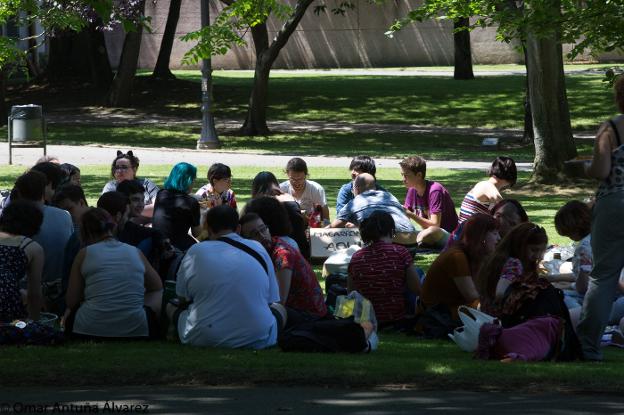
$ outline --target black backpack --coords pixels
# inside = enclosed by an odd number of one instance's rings
[[[368,343],[363,328],[358,324],[353,321],[353,317],[344,319],[332,317],[328,317],[312,321],[305,322],[294,326],[281,333],[278,339],[278,344],[281,349],[286,352],[290,351],[301,352],[316,352],[333,353],[338,352],[357,353],[366,351],[368,347]]]

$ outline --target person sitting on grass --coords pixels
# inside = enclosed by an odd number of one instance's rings
[[[382,211],[376,211],[363,221],[360,227],[361,240],[366,244],[362,249],[354,253],[349,264],[347,284],[349,292],[355,290],[371,301],[374,307],[376,317],[380,326],[387,326],[400,323],[409,313],[413,314],[416,296],[420,294],[420,282],[419,275],[410,253],[405,247],[392,243],[395,226],[391,215]]]
[[[68,211],[71,215],[74,227],[74,231],[65,245],[63,263],[61,285],[61,301],[59,301],[59,311],[62,313],[65,309],[64,299],[67,288],[73,262],[75,258],[82,246],[80,239],[80,225],[83,214],[89,209],[83,189],[79,186],[72,184],[67,184],[60,187],[60,189],[55,193],[52,204],[57,207]]]
[[[162,284],[160,278],[141,252],[136,248],[116,240],[113,236],[115,225],[111,217],[105,210],[98,208],[91,208],[82,216],[81,227],[81,236],[84,246],[79,252],[73,264],[66,297],[65,332],[76,338],[88,339],[155,338],[159,335],[158,322],[162,298]]]
[[[375,177],[376,171],[375,161],[370,156],[355,156],[352,160],[349,166],[349,169],[351,173],[351,181],[343,185],[339,190],[336,202],[336,213],[339,213],[342,208],[350,201],[354,198],[353,191],[353,181],[360,173],[367,173]],[[376,188],[379,190],[385,190],[378,183]]]
[[[301,214],[301,207],[290,194],[284,193],[281,190],[277,179],[273,173],[266,171],[257,173],[252,182],[251,197],[253,199],[265,196],[274,197],[283,204],[287,211],[291,227],[291,231],[288,236],[296,242],[298,248],[304,257],[309,260],[311,255],[310,244],[306,234],[306,230],[308,226],[308,222],[305,217]]]
[[[327,313],[327,308],[324,300],[323,293],[316,276],[310,264],[305,259],[300,252],[280,237],[276,235],[272,236],[266,223],[287,222],[287,213],[279,201],[269,197],[257,199],[274,207],[270,210],[266,209],[261,210],[259,214],[253,213],[247,213],[240,220],[241,229],[240,230],[241,236],[258,241],[267,251],[271,257],[278,283],[280,295],[280,303],[290,308],[320,317],[324,317]]]
[[[215,163],[208,168],[207,177],[209,183],[199,188],[195,194],[199,201],[208,204],[207,208],[211,208],[222,204],[226,204],[235,209],[237,208],[236,198],[234,193],[231,189],[232,179],[232,175],[230,167],[221,163]]]
[[[111,217],[104,209],[90,208],[82,217],[80,232],[84,246],[77,255],[72,268],[66,299],[67,309],[65,313],[65,331],[78,338],[116,339],[121,338],[155,338],[158,333],[157,320],[162,299],[162,284],[158,275],[140,251],[134,247],[120,242],[113,237],[115,225]]]
[[[43,248],[45,257],[44,266],[42,274],[42,283],[44,283],[44,295],[46,302],[46,307],[51,311],[57,311],[62,300],[61,296],[64,254],[65,248],[74,230],[71,216],[67,211],[45,204],[45,193],[50,191],[50,183],[44,174],[33,169],[19,177],[15,183],[15,200],[25,200],[36,203],[41,209],[43,213],[43,222],[37,234],[32,237]],[[58,167],[51,163],[49,164]]]
[[[406,215],[417,223],[422,229],[417,235],[417,244],[438,248],[443,248],[446,244],[451,233],[457,225],[458,221],[454,203],[446,189],[439,183],[425,179],[426,173],[426,161],[422,157],[414,156],[403,159],[399,164],[404,185],[408,188],[404,205]]]
[[[69,184],[80,186],[81,184],[81,173],[80,169],[76,166],[68,163],[64,163],[59,166],[66,176],[63,181],[62,185]]]
[[[380,210],[389,213],[393,218],[395,225],[395,232],[401,235],[401,241],[408,243],[414,243],[416,240],[416,230],[404,212],[404,208],[394,196],[388,192],[376,189],[375,179],[371,174],[364,173],[357,176],[354,182],[353,190],[355,198],[342,208],[336,218],[329,226],[333,228],[348,227],[357,227],[369,216],[374,212]]]
[[[326,197],[324,188],[318,183],[307,179],[308,175],[308,168],[306,162],[297,156],[288,161],[285,170],[289,180],[280,183],[280,188],[282,192],[289,194],[298,202],[302,210],[309,216],[315,212],[318,205],[321,209],[321,220],[329,220],[329,209],[327,205]]]
[[[209,239],[192,246],[184,256],[177,275],[176,292],[178,298],[167,305],[167,316],[177,329],[181,343],[196,346],[263,349],[277,344],[278,330],[282,329],[286,323],[284,315],[269,305],[279,301],[279,291],[271,259],[261,244],[256,241],[243,238],[235,232],[239,229],[239,217],[237,211],[227,205],[219,205],[207,211],[205,226]]]
[[[43,221],[43,214],[38,206],[31,202],[20,200],[15,200],[5,208],[0,219],[0,323],[9,323],[16,319],[27,318],[38,321],[43,303],[41,287],[41,277],[44,260],[44,252],[41,246],[31,239],[38,231]],[[26,275],[27,288],[24,302],[19,286],[20,280]]]
[[[113,161],[111,167],[111,175],[113,179],[107,183],[102,190],[102,194],[117,190],[117,185],[125,180],[139,180],[145,189],[144,194],[144,201],[145,207],[141,214],[147,224],[153,215],[154,202],[159,189],[153,182],[148,179],[138,179],[136,175],[139,167],[139,159],[134,155],[132,150],[125,153],[117,150],[117,155]]]
[[[520,203],[514,199],[503,199],[491,208],[491,214],[497,222],[499,232],[502,238],[507,235],[512,228],[521,223],[525,223],[529,221],[528,215]]]
[[[458,320],[458,307],[463,305],[476,306],[479,302],[479,294],[476,287],[476,277],[484,260],[495,248],[500,239],[495,220],[490,215],[482,214],[476,214],[467,221],[460,241],[438,256],[431,265],[426,275],[421,291],[420,304],[424,313],[430,308],[436,307],[449,316],[454,320]]]
[[[489,214],[492,206],[503,199],[501,192],[514,186],[517,180],[517,170],[513,158],[500,156],[493,161],[489,171],[489,179],[479,182],[467,193],[462,202],[460,209],[458,221],[461,224],[474,214],[479,213]]]
[[[485,264],[479,275],[478,282],[478,287],[481,297],[481,306],[484,311],[493,315],[498,316],[504,312],[508,314],[512,313],[519,309],[525,297],[519,294],[525,291],[518,289],[515,296],[507,291],[513,283],[524,284],[527,288],[544,289],[551,285],[546,279],[541,277],[538,268],[538,263],[542,260],[548,240],[545,230],[530,222],[518,225],[512,229],[499,245],[494,253]]]
[[[577,243],[572,259],[572,273],[568,274],[560,274],[562,273],[548,275],[548,279],[553,282],[558,281],[570,281],[574,283],[571,290],[564,290],[566,304],[570,308],[574,308],[582,306],[584,296],[587,290],[590,276],[593,266],[593,257],[591,245],[591,209],[587,204],[576,200],[567,203],[558,210],[554,218],[555,228],[560,235],[570,238]]]
[[[196,176],[197,168],[189,163],[182,162],[175,165],[164,184],[164,188],[158,192],[154,207],[153,228],[160,230],[166,238],[170,239],[172,245],[182,251],[186,251],[198,241],[189,234],[189,229],[193,236],[197,236],[201,233],[200,220],[200,208],[198,200],[189,194]]]
[[[291,236],[293,232],[292,226],[288,216],[288,212],[284,204],[273,197],[264,196],[254,198],[247,203],[243,209],[243,213],[253,213],[258,215],[266,225],[272,237],[278,237],[298,251],[300,251],[298,243]],[[282,220],[282,216],[274,214],[275,209],[286,211],[286,220]]]

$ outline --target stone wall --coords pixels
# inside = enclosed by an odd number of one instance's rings
[[[384,34],[393,21],[404,16],[420,2],[413,0],[388,0],[384,6],[377,6],[366,0],[352,0],[356,7],[343,15],[333,15],[329,9],[333,3],[329,0],[327,13],[315,14],[313,4],[275,63],[274,68],[339,68],[362,67],[389,67],[453,65],[453,53],[452,23],[432,21],[409,25],[390,39]],[[471,34],[473,62],[483,64],[520,63],[523,59],[513,46],[499,42],[495,38],[495,29],[475,29]],[[140,68],[153,68],[157,57],[169,7],[169,0],[158,0],[147,4],[146,13],[152,17],[152,33],[144,32],[139,64]],[[244,38],[250,46],[234,48],[225,55],[213,57],[213,69],[249,69],[253,67],[254,58],[251,36],[248,32]],[[176,38],[200,28],[200,0],[183,0]],[[107,42],[112,65],[116,67],[123,42],[123,34],[120,29],[107,34]],[[171,59],[171,68],[180,68],[183,55],[192,45],[176,39]],[[211,19],[217,15],[221,6],[220,1],[212,0],[211,5]],[[270,37],[274,36],[280,25],[279,21],[270,21],[269,25]]]

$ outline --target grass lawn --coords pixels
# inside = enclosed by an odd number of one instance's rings
[[[606,350],[606,363],[522,363],[504,364],[494,361],[477,361],[450,342],[419,340],[410,336],[395,334],[382,334],[379,351],[366,355],[284,353],[276,349],[258,351],[187,347],[171,342],[144,343],[140,342],[97,344],[72,344],[54,348],[20,347],[4,347],[0,359],[3,369],[0,385],[16,387],[99,385],[192,384],[226,385],[233,384],[267,384],[358,387],[389,385],[427,389],[498,390],[502,391],[531,392],[547,390],[551,392],[620,393],[624,390],[624,379],[621,375],[624,364],[624,353],[619,350]]]
[[[394,76],[333,74],[329,72],[312,73],[275,72],[270,82],[268,120],[347,122],[353,123],[411,124],[442,127],[523,128],[523,101],[525,77],[521,75],[486,76],[470,81],[456,81],[448,76]],[[435,144],[441,144],[439,152],[445,152],[457,145],[456,153],[465,154],[465,142],[478,142],[477,137],[427,134],[353,133],[284,133],[250,139],[246,137],[223,136],[225,149],[263,151],[289,151],[302,148],[310,154],[342,154],[353,143],[361,143],[374,155],[395,155],[422,145],[436,157]],[[179,78],[176,82],[155,82],[144,74],[136,78],[132,108],[126,109],[112,109],[113,114],[131,114],[138,119],[145,114],[154,114],[182,120],[199,120],[199,71],[176,71]],[[198,121],[194,126],[171,127],[167,126],[120,128],[82,127],[50,128],[51,143],[90,143],[113,144],[121,142],[136,142],[141,145],[185,147],[193,147],[200,126]],[[572,123],[574,130],[595,130],[599,123],[613,114],[612,94],[602,81],[601,73],[572,73],[565,76]],[[8,104],[40,103],[48,111],[65,111],[79,118],[81,113],[100,112],[103,94],[82,85],[51,86],[47,85],[32,85],[23,88],[9,89]],[[253,75],[248,71],[216,71],[214,77],[215,113],[217,120],[241,120],[245,117]],[[532,158],[530,146],[518,149],[519,157]],[[479,150],[468,152],[468,157],[480,157]],[[0,131],[0,139],[6,138],[6,128]]]
[[[283,353],[277,350],[250,351],[184,347],[172,342],[145,343],[73,344],[55,348],[5,347],[0,357],[0,386],[75,385],[166,384],[258,384],[362,386],[397,385],[430,389],[461,389],[533,391],[547,389],[551,391],[624,392],[624,353],[618,350],[607,350],[608,364],[566,363],[503,364],[496,362],[476,361],[449,342],[417,340],[413,337],[395,334],[381,334],[380,350],[369,355],[312,355],[296,353]],[[546,227],[552,242],[569,243],[554,232],[553,219],[555,211],[570,198],[584,198],[592,193],[593,183],[584,182],[567,185],[534,187],[526,183],[527,173],[521,173],[518,187],[506,195],[520,199],[534,221]],[[482,172],[432,169],[427,173],[431,179],[442,181],[452,194],[457,205],[473,183],[485,177]],[[334,206],[336,194],[340,185],[348,180],[346,169],[330,168],[311,168],[311,178],[321,183],[326,189],[330,206]],[[82,182],[90,204],[94,203],[108,177],[108,166],[82,166]],[[253,167],[233,167],[233,186],[241,202],[247,201],[250,191],[250,179],[261,169]],[[377,175],[386,188],[403,200],[405,192],[397,169],[381,168]],[[171,166],[148,166],[141,166],[140,173],[162,184]],[[0,188],[8,188],[24,167],[4,167],[0,168]],[[416,258],[418,265],[426,269],[434,258],[433,254]],[[199,176],[205,177],[207,166],[200,166]],[[278,167],[273,171],[281,178],[285,177]]]

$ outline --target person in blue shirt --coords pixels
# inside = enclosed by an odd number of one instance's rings
[[[349,170],[351,171],[351,181],[341,186],[341,187],[338,193],[336,204],[336,213],[339,213],[342,208],[354,198],[353,192],[353,181],[360,173],[367,173],[375,177],[376,171],[376,166],[374,161],[371,157],[362,155],[363,156],[357,156],[353,158],[349,166]],[[377,190],[384,190],[381,186],[377,185]]]

